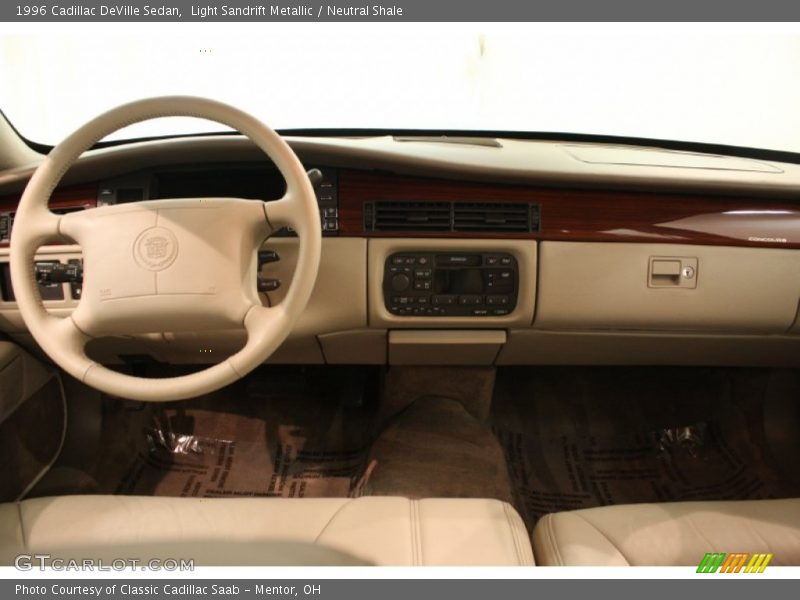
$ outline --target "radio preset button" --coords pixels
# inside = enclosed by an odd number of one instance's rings
[[[432,298],[433,304],[444,305],[451,305],[456,303],[457,296],[437,295]]]

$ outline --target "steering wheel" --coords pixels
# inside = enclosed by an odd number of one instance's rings
[[[28,182],[17,211],[11,239],[11,278],[19,310],[31,334],[53,361],[78,380],[103,392],[140,401],[170,401],[188,398],[216,390],[246,375],[261,363],[285,340],[309,299],[316,281],[321,249],[320,219],[313,187],[300,160],[279,135],[255,118],[226,104],[195,97],[162,97],[138,101],[115,108],[85,124],[53,149]],[[265,202],[233,198],[169,199],[103,207],[58,216],[48,209],[48,199],[68,168],[99,140],[125,126],[157,117],[199,117],[229,126],[249,138],[274,162],[286,181],[287,191],[280,200]],[[243,328],[248,340],[240,351],[208,369],[178,377],[155,379],[130,376],[109,369],[87,357],[84,346],[94,336]],[[35,277],[34,258],[37,249],[47,241],[68,238],[82,247],[85,274],[81,299],[72,314],[64,319],[49,315],[43,305]],[[261,304],[256,287],[257,251],[274,230],[290,225],[299,236],[299,252],[293,280],[281,304],[267,308]]]

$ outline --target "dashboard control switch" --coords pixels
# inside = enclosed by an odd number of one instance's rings
[[[280,261],[280,257],[276,251],[272,250],[263,250],[258,252],[258,263],[259,269],[265,264],[276,262]]]
[[[410,279],[406,274],[402,273],[398,273],[392,277],[391,281],[391,285],[393,290],[399,292],[404,291],[409,288],[410,283]]]
[[[83,271],[83,263],[82,259],[70,259],[68,262],[68,266],[74,270],[74,279],[70,279],[70,284],[71,298],[74,300],[80,300],[82,293]]]
[[[259,276],[257,279],[257,286],[258,292],[263,293],[274,291],[280,287],[281,283],[280,279],[270,278],[263,278]]]
[[[307,175],[313,187],[321,184],[324,180],[324,176],[321,170],[317,168],[313,168],[307,171]]]

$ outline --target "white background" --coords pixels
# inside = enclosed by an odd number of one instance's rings
[[[0,31],[0,107],[22,134],[34,141],[53,144],[94,115],[126,101],[164,94],[202,95],[231,103],[255,114],[275,128],[382,128],[502,130],[588,133],[684,140],[800,151],[800,29],[797,25],[557,24],[225,24],[62,24],[4,27]],[[189,121],[161,120],[118,132],[115,138],[221,129],[217,125]]]

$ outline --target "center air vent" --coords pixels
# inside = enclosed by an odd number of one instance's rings
[[[453,231],[513,232],[530,232],[538,229],[538,206],[535,215],[535,223],[532,222],[532,205],[515,203],[454,203]]]
[[[426,232],[489,232],[526,233],[539,231],[539,204],[496,202],[424,202],[378,201],[364,204],[364,226],[366,231],[403,232],[407,231]]]
[[[452,204],[445,202],[424,202],[382,201],[371,203],[371,209],[365,210],[365,220],[367,215],[371,214],[369,222],[364,221],[366,228],[371,231],[423,231],[442,232],[451,231],[452,221]]]

